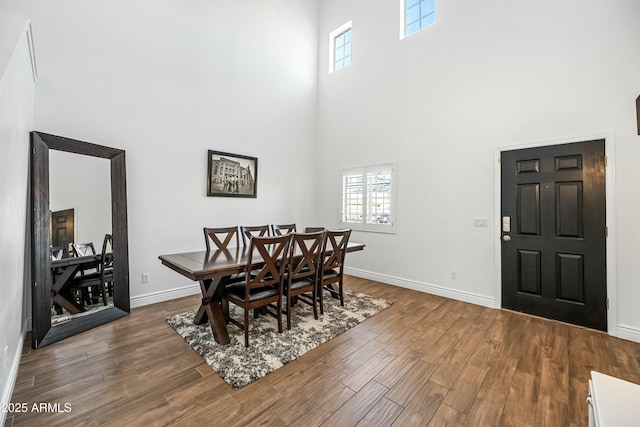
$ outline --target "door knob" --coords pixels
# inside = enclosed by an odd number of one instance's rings
[[[504,235],[503,237],[503,241],[508,242],[511,240],[511,239],[510,235]]]

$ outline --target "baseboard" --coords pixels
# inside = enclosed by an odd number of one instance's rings
[[[470,303],[491,308],[497,308],[495,299],[490,297],[431,284],[416,281],[372,272],[364,270],[345,267],[345,273],[353,276],[388,284],[419,291],[452,299]]]
[[[2,399],[0,402],[0,408],[8,408],[11,400],[17,378],[24,344],[24,340],[28,330],[26,320],[22,332],[20,336],[7,381],[2,392]],[[5,425],[6,417],[8,412],[3,409],[0,413],[0,426]]]
[[[131,297],[130,302],[132,308],[140,307],[179,298],[200,294],[200,287],[198,283],[191,285],[179,288],[162,291]]]
[[[635,342],[640,343],[640,329],[633,327],[625,325],[618,325],[617,333],[617,337],[620,338]]]

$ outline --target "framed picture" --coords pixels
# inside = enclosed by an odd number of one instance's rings
[[[210,150],[208,150],[208,171],[207,196],[234,197],[240,197],[257,198],[257,174],[258,158]]]

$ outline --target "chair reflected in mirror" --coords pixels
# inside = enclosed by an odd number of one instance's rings
[[[76,277],[72,279],[70,286],[71,291],[78,294],[77,299],[80,299],[79,303],[87,305],[96,304],[101,296],[102,297],[103,305],[107,306],[109,296],[113,297],[114,282],[114,276],[113,271],[114,267],[112,245],[112,235],[106,234],[103,242],[100,260],[95,271],[87,272],[86,270],[80,271]],[[84,256],[92,255],[86,250]],[[94,244],[89,244],[92,250]],[[76,251],[76,245],[74,245],[74,254]],[[79,251],[76,253],[83,253]]]
[[[82,243],[80,244],[72,243],[72,252],[75,257],[79,257],[91,255],[95,255],[96,252],[92,241],[87,243]]]
[[[52,247],[51,250],[51,259],[54,260],[59,260],[63,258],[65,253],[64,248],[58,247]]]

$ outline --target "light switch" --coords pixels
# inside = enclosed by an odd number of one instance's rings
[[[488,222],[487,218],[479,217],[474,219],[474,226],[477,227],[488,227]]]

